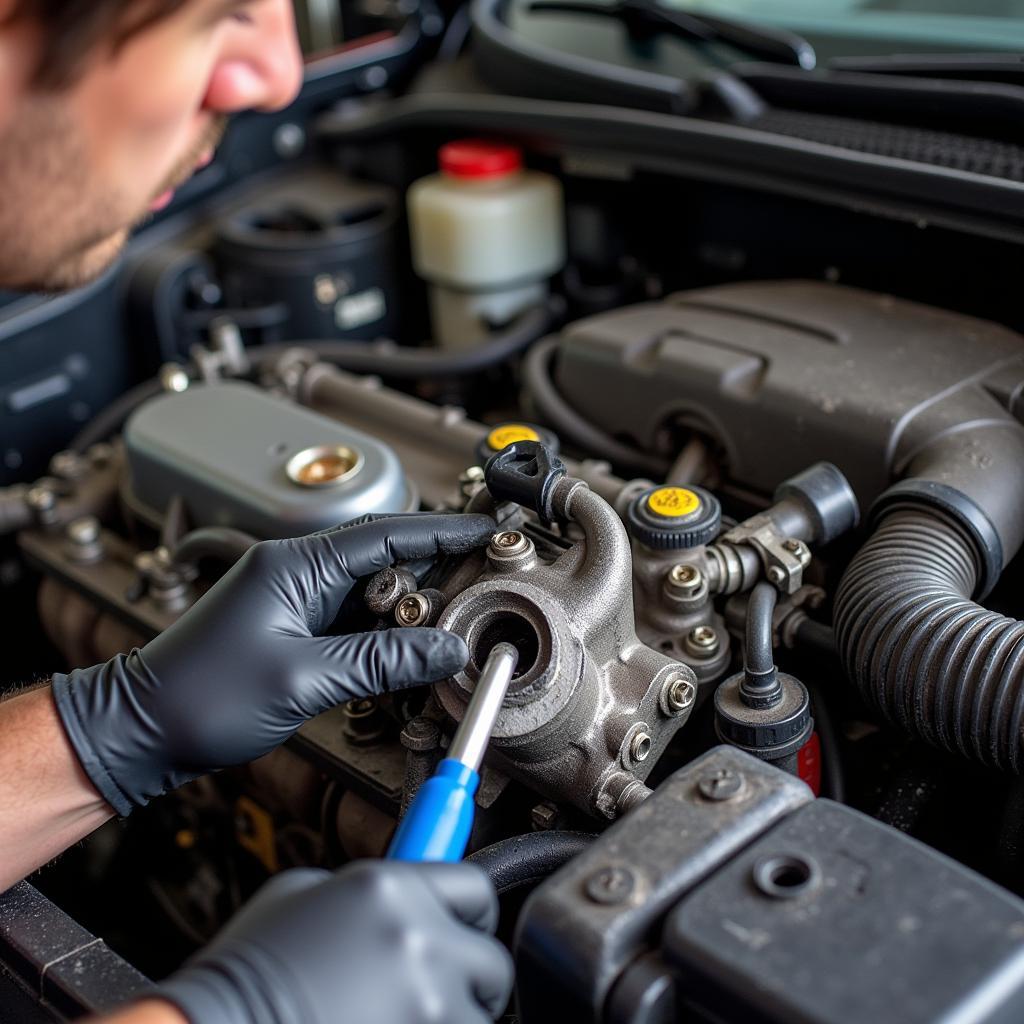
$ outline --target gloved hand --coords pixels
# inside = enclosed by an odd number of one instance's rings
[[[318,869],[297,869],[278,876],[265,886],[214,941],[154,994],[177,1005],[193,1024],[349,1024],[481,1024],[502,1011],[512,990],[512,963],[507,951],[490,936],[497,922],[497,899],[492,885],[480,869],[470,864],[378,862],[359,862],[334,875]]]
[[[52,685],[57,710],[83,768],[104,799],[122,816],[166,791],[212,770],[248,762],[269,752],[292,735],[305,720],[353,698],[440,680],[463,668],[469,655],[463,641],[454,635],[427,628],[385,630],[367,634],[324,637],[356,579],[394,563],[444,553],[462,553],[486,543],[495,530],[494,522],[484,515],[413,515],[378,519],[299,539],[266,542],[253,547],[177,622],[144,647],[102,665],[54,677]]]

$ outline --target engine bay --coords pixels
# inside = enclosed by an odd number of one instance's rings
[[[470,849],[502,895],[501,936],[516,954],[518,1021],[1011,1020],[1024,1008],[1021,741],[1024,708],[1018,554],[1024,535],[1024,325],[1009,281],[1021,241],[1010,224],[887,187],[815,186],[809,168],[760,173],[724,145],[719,158],[681,146],[624,108],[501,93],[473,63],[473,44],[450,59],[417,18],[312,72],[296,109],[238,121],[214,164],[133,240],[120,266],[86,291],[55,299],[7,297],[0,309],[0,342],[6,347],[0,572],[12,641],[8,685],[126,653],[166,629],[254,544],[415,510],[491,513],[500,532],[478,553],[397,565],[363,581],[345,615],[352,631],[439,626],[466,639],[471,663],[443,683],[350,702],[309,722],[286,746],[249,765],[201,779],[100,832],[31,881],[146,976],[162,978],[211,937],[265,879],[286,868],[383,856],[403,812],[443,755],[493,646],[511,642],[520,658],[483,770]],[[479,4],[478,42],[488,55],[490,8]]]

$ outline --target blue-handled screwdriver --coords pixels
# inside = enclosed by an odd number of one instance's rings
[[[433,775],[421,786],[402,819],[388,851],[387,858],[408,861],[460,861],[465,851],[473,823],[475,794],[480,782],[478,771],[518,662],[518,650],[511,644],[499,643],[490,651],[463,717],[446,754]]]

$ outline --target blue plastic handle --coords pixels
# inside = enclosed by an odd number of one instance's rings
[[[389,859],[420,862],[427,861],[455,862],[461,860],[469,840],[474,814],[474,799],[480,780],[477,772],[459,761],[446,758],[440,762],[434,775],[423,784],[402,819],[387,854]]]

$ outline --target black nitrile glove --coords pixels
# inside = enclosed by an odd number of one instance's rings
[[[358,862],[334,875],[319,869],[296,869],[277,876],[262,889],[213,942],[153,994],[177,1005],[192,1024],[481,1024],[503,1011],[512,987],[513,972],[510,954],[491,936],[497,921],[497,896],[483,871],[471,864],[378,862]]]
[[[350,699],[442,679],[461,669],[469,656],[463,640],[451,634],[428,628],[396,629],[364,634],[324,637],[356,579],[394,563],[442,553],[463,553],[487,542],[496,526],[486,515],[424,515],[383,518],[300,539],[265,542],[252,548],[184,616],[145,647],[92,668],[54,677],[52,686],[57,709],[82,766],[102,796],[121,815],[206,772],[255,760],[288,739],[307,719]]]

